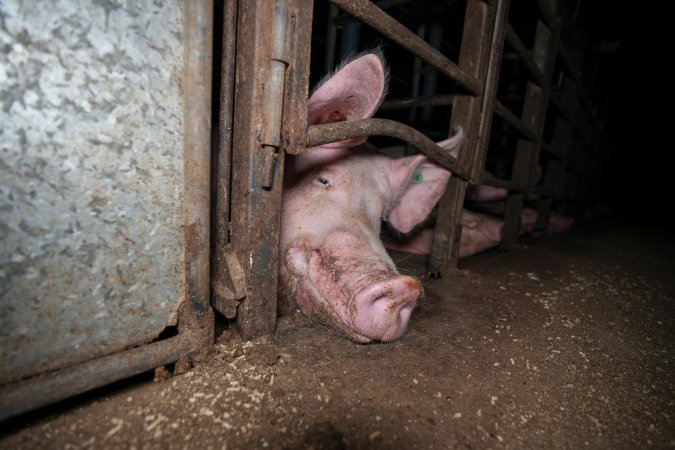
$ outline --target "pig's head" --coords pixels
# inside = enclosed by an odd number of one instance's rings
[[[444,192],[450,173],[430,162],[422,155],[393,159],[377,154],[354,153],[346,149],[359,144],[358,139],[308,149],[303,164],[304,175],[285,191],[282,209],[279,280],[282,305],[299,306],[305,313],[343,332],[357,342],[392,341],[403,335],[422,290],[420,283],[413,277],[400,275],[380,239],[381,222],[386,221],[394,228],[405,233],[424,220]],[[385,72],[380,56],[368,54],[347,64],[323,84],[309,100],[310,123],[371,117],[385,92]],[[462,133],[440,144],[450,148],[458,147],[463,139]]]

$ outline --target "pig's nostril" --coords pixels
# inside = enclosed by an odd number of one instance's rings
[[[388,340],[396,339],[404,332],[412,312],[421,293],[421,287],[418,281],[411,277],[405,276],[396,276],[385,281],[374,283],[355,296],[352,312],[353,325],[363,334],[375,339]]]
[[[402,323],[407,323],[410,318],[411,315],[415,305],[414,303],[408,303],[401,308],[399,314],[401,322]]]
[[[357,295],[356,300],[356,304],[357,308],[366,308],[371,309],[380,313],[392,313],[397,312],[402,309],[412,309],[417,301],[421,291],[419,284],[414,278],[405,276],[399,276],[382,282],[373,284]]]

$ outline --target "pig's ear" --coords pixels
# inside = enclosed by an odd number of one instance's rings
[[[392,205],[385,219],[397,230],[402,233],[409,233],[416,226],[427,218],[444,193],[451,174],[448,170],[434,163],[427,161],[425,157],[421,155],[394,160],[390,177],[390,183],[394,192]],[[455,136],[436,144],[451,151],[455,156],[464,139],[463,131],[459,130]],[[409,171],[404,175],[409,166],[407,162],[410,158],[419,158],[412,171]],[[414,159],[408,162],[414,162]]]
[[[344,65],[326,80],[321,83],[319,88],[312,94],[308,101],[308,121],[310,125],[368,118],[372,116],[379,106],[385,94],[387,81],[387,72],[379,52],[366,54]],[[361,137],[322,146],[323,147],[351,147],[364,143],[367,137]]]

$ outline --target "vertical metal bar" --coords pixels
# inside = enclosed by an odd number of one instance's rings
[[[537,208],[537,217],[534,229],[536,231],[540,231],[544,232],[548,229],[548,225],[551,213],[553,200],[552,198],[544,198],[539,201]]]
[[[482,110],[480,116],[479,138],[476,150],[471,155],[473,158],[471,172],[472,179],[475,183],[482,178],[491,131],[493,115],[497,101],[496,96],[499,78],[508,13],[510,8],[510,0],[499,0],[496,4],[496,14],[493,33],[489,51],[489,58],[484,89]]]
[[[353,21],[344,24],[342,28],[340,48],[340,60],[344,60],[351,54],[356,52],[358,48],[361,26],[361,22]]]
[[[306,135],[308,123],[307,103],[309,86],[312,18],[313,14],[313,0],[291,0],[288,5],[290,17],[289,32],[291,38],[284,99],[282,135],[282,144],[286,154],[299,154],[305,150]],[[331,8],[338,9],[331,4]]]
[[[411,98],[417,98],[419,94],[419,87],[421,76],[422,64],[422,60],[416,56],[414,57],[413,70],[411,84]],[[412,123],[416,120],[417,110],[419,109],[412,107],[409,111],[408,116],[408,120]],[[427,25],[423,24],[418,27],[417,34],[421,39],[424,39],[426,32],[426,26]]]
[[[281,190],[278,182],[281,176],[275,177],[276,185],[269,189],[263,189],[261,183],[265,161],[259,123],[263,107],[263,87],[268,77],[269,64],[271,53],[271,31],[275,4],[274,0],[252,2],[240,0],[239,4],[236,60],[235,95],[233,132],[232,211],[232,242],[239,263],[244,270],[245,297],[238,306],[236,326],[245,339],[272,333],[276,318],[276,269],[278,237],[279,206]]]
[[[335,56],[337,37],[337,26],[334,22],[338,15],[338,7],[332,4],[329,7],[328,19],[326,35],[325,57],[324,64],[324,73],[330,73],[335,64]]]
[[[534,170],[536,167],[550,89],[550,81],[552,74],[557,37],[542,21],[538,20],[536,27],[533,51],[533,59],[544,75],[545,86],[540,86],[533,81],[528,81],[526,88],[525,99],[521,118],[522,122],[536,133],[536,140],[518,140],[512,173],[511,181],[516,184],[531,187]],[[516,244],[520,229],[520,219],[525,196],[520,193],[512,193],[507,199],[505,221],[500,246],[505,249],[512,248]]]
[[[564,144],[567,137],[567,122],[559,116],[555,120],[554,131],[551,143],[552,155],[547,164],[546,171],[543,176],[543,182],[545,189],[545,193],[539,201],[537,207],[537,221],[535,225],[535,230],[547,230],[554,197],[563,174],[560,172],[565,168],[560,160],[564,154]]]
[[[219,136],[217,153],[215,159],[214,181],[215,185],[214,246],[213,267],[211,273],[211,304],[221,313],[229,318],[234,318],[239,301],[245,297],[245,273],[230,242],[230,217],[233,124],[235,85],[235,70],[238,0],[224,0],[223,27],[219,123]]]
[[[476,0],[468,0],[466,8],[464,26],[459,62],[459,67],[470,76],[485,83],[480,90],[482,94],[478,96],[468,95],[456,95],[454,99],[450,127],[464,126],[467,139],[459,154],[460,162],[468,166],[472,181],[479,181],[482,174],[485,157],[486,141],[491,124],[490,120],[481,119],[488,112],[491,117],[494,106],[494,99],[503,42],[503,26],[508,8],[508,0],[499,0],[495,6]],[[435,229],[433,246],[428,269],[428,277],[440,276],[444,272],[456,267],[461,229],[461,217],[466,183],[453,176],[449,182],[447,190],[439,203],[439,210]]]
[[[186,301],[181,311],[180,330],[188,330],[195,336],[197,347],[204,352],[195,353],[194,358],[203,358],[214,338],[213,311],[210,306],[209,288],[210,284],[210,210],[211,116],[213,13],[213,0],[200,0],[185,3],[185,67],[183,84],[184,96],[184,202],[185,268],[184,272],[185,280]]]
[[[264,156],[264,169],[261,184],[263,188],[269,189],[272,185],[281,138],[281,121],[286,70],[288,63],[288,14],[285,0],[278,0],[275,5],[275,9],[272,24],[270,59],[267,79],[263,94],[263,100],[262,133],[261,131]]]
[[[423,75],[422,97],[433,97],[436,93],[438,81],[438,72],[434,71],[426,71]],[[441,22],[436,21],[431,24],[429,31],[429,43],[435,48],[440,50],[441,48],[443,36],[443,28]],[[421,122],[426,123],[432,120],[433,107],[428,105],[421,108],[420,114],[421,116]]]
[[[276,323],[278,248],[282,181],[284,165],[283,153],[279,155],[278,164],[272,185],[268,189],[263,187],[265,156],[259,118],[265,116],[265,84],[270,72],[270,62],[273,58],[272,27],[276,2],[272,0],[252,2],[240,0],[236,67],[235,120],[233,133],[232,234],[237,257],[245,272],[246,298],[238,305],[236,326],[245,339],[272,333]],[[307,68],[308,58],[297,60],[297,54],[306,56],[306,52],[294,52],[302,45],[309,49],[312,7],[311,2],[304,0],[288,0],[286,5],[290,54],[286,90],[299,98],[293,105],[301,106],[291,113],[285,103],[282,110],[283,126],[281,133],[281,145],[286,148],[301,148],[304,144],[304,135],[306,127],[306,110],[307,86],[307,70],[296,70],[295,64]],[[299,116],[288,126],[289,114]],[[299,81],[295,77],[305,77]]]
[[[572,163],[578,148],[577,142],[573,135],[576,127],[579,122],[577,119],[580,111],[580,89],[577,87],[572,75],[564,74],[562,82],[562,89],[564,97],[564,103],[567,115],[568,124],[562,138],[562,156],[560,172],[566,174]],[[567,184],[571,193],[575,190],[576,183],[571,182]],[[574,196],[570,195],[567,200],[572,204],[574,200]]]

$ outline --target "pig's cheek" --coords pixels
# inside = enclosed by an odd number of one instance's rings
[[[312,285],[316,287],[317,291],[321,293],[321,298],[326,307],[327,311],[338,320],[348,325],[352,325],[349,316],[349,308],[350,298],[344,288],[343,274],[340,267],[328,258],[322,257],[322,252],[316,251],[312,253],[309,262],[309,279]]]
[[[289,272],[295,276],[302,277],[307,276],[309,270],[307,253],[301,249],[294,247],[292,247],[287,250],[286,255],[286,262]]]
[[[318,300],[320,296],[315,286],[310,283],[305,279],[303,279],[298,282],[296,292],[296,301],[304,313],[308,315],[316,315],[318,304]]]
[[[295,247],[290,247],[286,254],[286,261],[288,270],[296,280],[295,297],[297,303],[305,313],[311,315],[315,313],[318,305],[323,299],[321,295],[310,279],[309,270],[308,254],[305,250]]]

